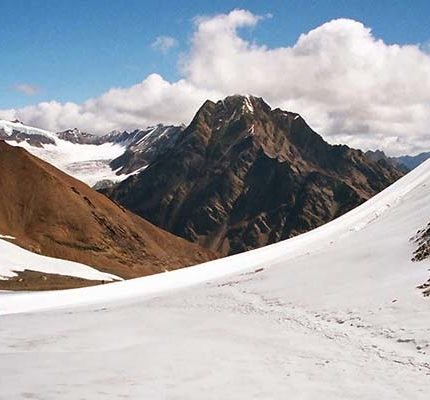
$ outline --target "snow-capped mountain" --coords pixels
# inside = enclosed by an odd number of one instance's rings
[[[0,139],[12,145],[23,147],[33,154],[52,164],[67,173],[91,186],[103,181],[107,184],[111,182],[118,182],[143,169],[157,156],[171,148],[179,137],[184,127],[167,126],[161,125],[131,132],[125,131],[121,132],[116,131],[100,136],[81,131],[75,128],[56,133],[28,126],[19,121],[10,121],[0,120]]]
[[[227,255],[267,245],[307,231],[331,220],[360,204],[389,185],[404,174],[394,166],[370,160],[359,150],[339,145],[330,145],[308,125],[299,114],[270,107],[261,97],[235,95],[216,102],[206,101],[183,132],[170,151],[157,156],[150,167],[106,190],[106,194],[127,208],[174,234]]]
[[[11,121],[0,120],[0,140],[5,140],[13,142],[21,143],[25,142],[35,147],[41,147],[46,144],[54,144],[57,138],[55,134],[46,130],[28,126],[17,120]]]
[[[160,124],[145,130],[136,130],[132,132],[125,132],[118,134],[111,138],[106,137],[107,140],[112,140],[113,143],[124,143],[126,146],[126,150],[122,155],[111,162],[111,167],[120,174],[131,174],[144,168],[157,158],[171,149],[180,137],[185,126],[165,126]]]
[[[115,399],[127,394],[130,398],[243,399],[319,398],[332,400],[361,399],[427,400],[429,392],[430,304],[420,288],[429,278],[429,260],[411,261],[418,244],[411,240],[417,232],[426,228],[430,214],[430,160],[416,169],[362,205],[330,223],[300,236],[269,246],[182,270],[95,287],[58,292],[13,294],[0,294],[0,309],[1,317],[0,340],[2,395],[6,398],[20,398],[21,393],[31,393],[33,397],[61,399],[94,398]]]

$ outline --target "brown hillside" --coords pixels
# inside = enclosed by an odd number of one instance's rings
[[[32,251],[45,255],[79,262],[95,267],[100,270],[118,275],[124,278],[133,278],[199,263],[214,258],[214,253],[164,231],[121,207],[81,182],[69,176],[43,161],[33,156],[23,149],[10,146],[0,140],[0,233],[16,236],[15,243]]]

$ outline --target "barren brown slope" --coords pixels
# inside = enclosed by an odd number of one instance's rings
[[[10,146],[0,140],[0,233],[16,237],[15,243],[25,248],[44,255],[76,261],[95,267],[102,271],[116,274],[124,278],[132,278],[199,263],[214,258],[214,253],[164,231],[121,207],[81,182],[69,176],[47,163],[33,156],[23,149]]]

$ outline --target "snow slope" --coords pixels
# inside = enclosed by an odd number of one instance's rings
[[[304,235],[260,249],[193,267],[139,279],[90,288],[42,293],[0,294],[0,374],[2,381],[2,395],[6,398],[74,399],[78,398],[227,399],[427,399],[430,391],[430,301],[415,287],[429,278],[429,262],[414,263],[410,261],[415,246],[408,239],[426,225],[430,216],[430,161],[427,162],[363,205],[334,221]]]
[[[8,144],[22,147],[34,155],[44,160],[70,175],[93,187],[98,182],[108,180],[114,182],[120,182],[128,177],[141,171],[161,152],[171,147],[177,139],[177,134],[182,131],[182,127],[158,125],[141,130],[136,130],[132,132],[112,132],[103,136],[96,136],[73,129],[59,133],[55,133],[26,125],[19,122],[13,122],[0,119],[0,138],[5,139]],[[133,155],[128,154],[128,158],[133,158],[130,166],[127,162],[127,158],[118,160],[127,151]],[[115,159],[118,166],[113,168],[110,164]],[[25,137],[18,133],[24,133]],[[6,134],[1,136],[2,131]]]
[[[92,280],[105,280],[110,281],[123,279],[114,275],[101,272],[91,267],[79,263],[43,256],[30,252],[2,239],[13,239],[13,237],[5,235],[0,235],[0,279],[5,279],[18,275],[15,273],[19,271],[30,270],[61,275],[77,277]]]
[[[28,126],[18,121],[8,121],[0,119],[0,129],[3,129],[7,135],[11,136],[14,130],[30,135],[38,135],[47,137],[53,140],[56,140],[56,135],[49,131],[34,127]]]
[[[109,166],[110,161],[118,157],[125,152],[125,148],[121,144],[105,143],[101,145],[81,144],[76,144],[56,138],[56,144],[48,144],[40,148],[32,146],[26,142],[17,143],[6,141],[12,145],[19,146],[24,148],[32,154],[44,160],[70,175],[92,186],[98,182],[106,179],[114,181],[120,181],[126,178],[127,175],[118,176]]]

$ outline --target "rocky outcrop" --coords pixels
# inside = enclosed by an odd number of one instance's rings
[[[138,130],[128,133],[128,135],[122,137],[122,143],[126,142],[126,151],[119,157],[113,160],[110,164],[111,168],[119,174],[129,174],[147,166],[163,154],[170,150],[175,144],[179,138],[183,130],[183,126],[166,126],[161,124],[154,127],[149,128],[145,130]]]
[[[173,147],[166,153],[155,159],[148,168],[105,192],[121,204],[166,230],[224,254],[236,253],[279,241],[309,230],[330,221],[366,200],[399,178],[403,173],[390,164],[371,160],[360,151],[344,146],[331,146],[309,127],[300,115],[278,109],[273,110],[259,97],[231,96],[217,103],[206,101]]]
[[[423,229],[419,230],[413,238],[410,240],[417,245],[417,247],[413,254],[412,261],[421,261],[425,259],[430,258],[430,223]]]
[[[24,132],[18,129],[14,129],[8,133],[5,129],[0,129],[0,140],[4,140],[13,141],[18,142],[16,143],[26,142],[30,145],[36,147],[41,147],[48,144],[55,144],[54,139],[49,137],[42,134],[36,134]]]

